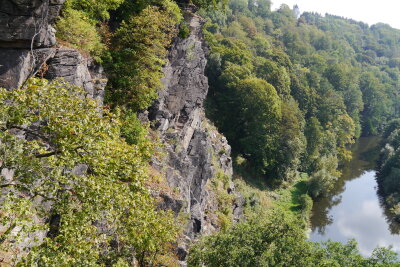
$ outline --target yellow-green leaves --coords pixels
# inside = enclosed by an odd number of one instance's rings
[[[76,10],[81,10],[85,12],[90,19],[97,20],[97,19],[106,20],[110,18],[109,11],[117,9],[125,0],[67,0],[65,4],[66,8],[72,8]]]
[[[100,56],[104,50],[105,46],[102,42],[96,26],[82,11],[71,9],[65,9],[63,12],[63,16],[58,21],[56,25],[57,31],[57,38],[67,43],[74,48],[82,50],[89,53],[93,56]]]
[[[94,266],[126,261],[131,262],[134,255],[140,255],[141,265],[153,261],[154,255],[165,252],[166,243],[176,241],[176,228],[171,212],[156,211],[154,199],[145,185],[149,155],[152,146],[143,133],[137,143],[127,143],[120,136],[122,122],[117,116],[104,109],[101,115],[95,100],[85,97],[85,92],[81,89],[60,81],[49,82],[38,79],[30,79],[25,87],[12,91],[0,90],[0,99],[4,100],[0,108],[1,127],[0,136],[0,171],[12,170],[14,175],[0,176],[0,189],[2,193],[0,200],[0,225],[11,230],[1,237],[8,241],[0,243],[0,250],[13,249],[21,242],[26,242],[29,233],[34,233],[40,228],[50,230],[42,245],[36,246],[27,254],[21,263],[25,266]],[[142,127],[139,123],[130,127]]]
[[[171,44],[172,38],[177,35],[177,25],[182,19],[178,6],[173,1],[165,1],[162,8],[154,6],[149,6],[144,9],[137,15],[131,15],[127,21],[123,21],[114,36],[114,47],[112,52],[113,62],[109,65],[111,94],[109,96],[113,103],[127,105],[132,107],[137,110],[148,107],[157,96],[157,88],[161,88],[162,66],[164,65],[167,54],[167,47]]]

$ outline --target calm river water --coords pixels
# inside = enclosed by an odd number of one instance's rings
[[[353,148],[353,159],[342,168],[342,177],[338,181],[330,195],[315,202],[313,209],[313,215],[311,219],[311,229],[310,240],[319,242],[329,240],[345,242],[351,238],[355,238],[359,244],[359,248],[362,254],[369,255],[376,246],[393,246],[393,250],[400,253],[400,226],[394,222],[387,211],[382,205],[379,197],[377,193],[377,184],[375,180],[375,173],[374,169],[379,147],[378,148],[379,139],[375,137],[368,137],[366,138],[360,138]]]

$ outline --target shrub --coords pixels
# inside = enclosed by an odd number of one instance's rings
[[[183,38],[187,38],[190,34],[190,28],[189,28],[187,23],[184,22],[180,24],[180,26],[178,35],[179,37],[185,39]]]
[[[121,115],[121,119],[122,123],[121,128],[121,137],[125,138],[125,142],[131,145],[136,145],[141,152],[143,157],[146,157],[149,161],[154,151],[154,144],[148,140],[148,130],[149,126],[145,124],[141,123],[141,122],[137,117],[136,113],[135,113],[130,110],[128,110]]]
[[[74,48],[80,49],[84,51],[89,53],[94,56],[97,61],[105,48],[104,44],[102,44],[100,35],[99,35],[96,27],[82,11],[75,10],[71,9],[65,9],[63,12],[63,16],[58,21],[56,25],[57,33],[57,38],[68,43],[68,44]]]
[[[226,230],[232,224],[233,216],[232,211],[232,207],[234,199],[234,196],[228,192],[228,190],[230,183],[230,177],[222,172],[220,170],[216,175],[211,181],[212,187],[217,199],[218,203],[218,210],[217,214],[219,222],[219,226],[220,226],[222,230]]]
[[[337,177],[331,175],[325,168],[314,173],[308,183],[308,192],[313,199],[324,196],[329,192],[332,187],[334,182],[337,180]]]
[[[109,19],[110,15],[109,14],[109,10],[114,10],[118,8],[125,0],[69,0],[64,4],[68,8],[72,8],[76,10],[80,10],[84,11],[87,16],[91,19],[95,20],[100,19],[105,20]]]
[[[113,104],[122,105],[127,105],[136,110],[147,108],[157,96],[157,89],[162,86],[160,79],[163,75],[162,70],[168,52],[167,48],[177,33],[176,25],[182,18],[176,3],[169,1],[165,1],[162,8],[153,6],[149,6],[142,10],[140,14],[131,16],[128,20],[123,22],[116,32],[114,38],[112,56],[112,62],[107,66],[109,75],[109,84],[110,88],[108,98]]]
[[[327,195],[328,193],[333,187],[338,178],[342,174],[337,170],[338,164],[338,158],[332,155],[330,156],[324,156],[318,160],[317,167],[316,165],[316,170],[312,175],[308,183],[308,194],[314,199]]]
[[[122,115],[122,119],[123,123],[121,129],[121,136],[125,138],[126,142],[129,144],[133,144],[137,145],[146,140],[147,129],[142,125],[140,121],[137,117],[136,113],[132,112],[133,111],[128,111]]]
[[[299,199],[300,204],[302,212],[302,216],[305,218],[309,218],[312,210],[313,205],[313,201],[311,197],[307,194],[302,194]]]

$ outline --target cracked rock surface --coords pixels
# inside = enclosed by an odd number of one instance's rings
[[[170,187],[178,191],[180,195],[181,211],[188,213],[190,217],[185,232],[185,240],[179,248],[180,260],[184,260],[187,254],[187,245],[201,235],[211,233],[219,229],[218,221],[215,214],[218,208],[217,197],[211,187],[210,182],[218,172],[232,177],[232,161],[230,155],[231,149],[226,140],[205,117],[204,104],[208,90],[208,81],[204,73],[206,65],[207,48],[204,44],[201,28],[204,22],[202,18],[190,13],[185,16],[190,28],[190,34],[186,39],[177,38],[169,53],[169,61],[164,68],[165,77],[163,79],[164,89],[160,91],[158,99],[149,112],[149,119],[155,122],[155,127],[160,132],[161,138],[167,152],[167,157],[163,163],[155,161],[153,165],[164,173]],[[232,211],[237,208],[238,204],[233,204]],[[237,210],[236,215],[241,217],[241,212]],[[235,194],[233,186],[230,193]]]
[[[107,80],[101,66],[97,64],[89,57],[85,57],[76,50],[67,48],[56,48],[55,30],[52,26],[57,18],[65,0],[0,0],[0,86],[9,89],[13,89],[21,86],[26,79],[35,75],[39,71],[43,72],[42,76],[50,80],[58,78],[63,78],[68,82],[84,88],[89,96],[95,99],[102,105],[104,94],[104,90]]]

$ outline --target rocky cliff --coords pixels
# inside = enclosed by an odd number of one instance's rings
[[[60,77],[73,84],[85,88],[88,96],[97,100],[100,105],[103,101],[104,91],[107,81],[101,66],[97,64],[90,58],[84,56],[76,50],[57,46],[53,25],[60,11],[65,0],[0,0],[0,86],[11,90],[20,86],[30,77],[37,75],[52,80]],[[17,257],[22,257],[31,247],[40,243],[47,234],[44,230],[32,233],[15,248],[19,251]],[[6,180],[12,180],[15,171],[2,167],[0,173]],[[10,253],[0,252],[0,267],[13,257]],[[49,219],[34,215],[34,221],[39,224],[46,223]],[[51,203],[39,200],[35,205],[41,205],[50,211]],[[5,195],[7,191],[5,189],[0,192],[0,198]],[[28,138],[22,133],[15,133],[22,138]],[[0,221],[0,234],[5,231]],[[18,227],[12,231],[19,232]]]
[[[186,38],[176,38],[169,54],[168,62],[164,68],[163,89],[159,92],[159,97],[149,111],[142,115],[152,122],[164,146],[160,148],[167,157],[153,160],[152,166],[163,174],[174,194],[158,193],[161,200],[160,208],[171,209],[177,213],[188,214],[189,219],[184,233],[184,237],[179,244],[178,253],[180,260],[184,261],[187,254],[187,246],[199,236],[218,230],[221,226],[221,219],[218,215],[221,205],[219,189],[231,196],[228,206],[230,220],[237,220],[241,215],[240,205],[234,196],[234,189],[231,181],[232,171],[231,150],[225,137],[220,134],[205,117],[204,104],[208,89],[208,82],[204,72],[206,65],[207,48],[204,44],[201,28],[204,21],[190,11],[185,11],[185,18],[190,27],[190,35]],[[11,90],[22,85],[27,78],[36,75],[49,79],[62,78],[78,86],[84,87],[88,95],[102,104],[106,79],[102,67],[89,58],[84,56],[74,49],[59,47],[56,42],[53,24],[65,0],[0,0],[0,86]],[[216,182],[217,177],[224,177],[224,186],[218,187]],[[43,238],[47,233],[40,233],[39,239]]]
[[[48,79],[63,78],[67,81],[79,86],[83,86],[86,90],[89,96],[97,99],[102,103],[106,81],[102,67],[94,63],[92,59],[83,56],[77,51],[73,49],[63,48],[57,46],[55,35],[55,30],[53,26],[65,0],[0,0],[0,87],[11,89],[18,87],[28,78],[34,75],[39,75]]]
[[[186,241],[190,241],[202,234],[208,234],[220,228],[217,214],[221,204],[218,200],[218,194],[212,186],[213,180],[222,175],[229,179],[232,175],[232,161],[230,155],[231,149],[225,137],[221,135],[205,116],[204,105],[208,90],[208,81],[204,73],[206,65],[207,48],[204,43],[201,29],[204,22],[201,17],[187,11],[186,20],[190,28],[190,35],[185,39],[177,38],[174,43],[169,54],[169,61],[164,68],[165,77],[163,79],[164,88],[160,91],[158,99],[148,113],[150,120],[155,122],[155,127],[159,132],[167,153],[167,159],[163,162],[154,162],[153,165],[165,174],[170,187],[179,192],[179,198],[172,202],[169,195],[163,197],[173,210],[180,210],[186,212],[190,215],[189,222],[185,231]],[[235,220],[240,217],[240,206],[235,199],[231,207]],[[232,182],[224,190],[229,194],[234,194]],[[185,245],[190,242],[183,242],[181,261],[185,256]]]

